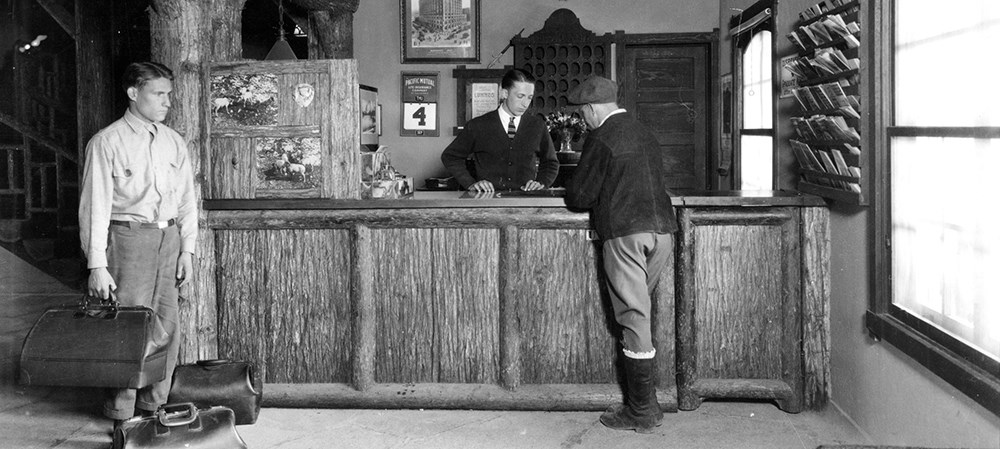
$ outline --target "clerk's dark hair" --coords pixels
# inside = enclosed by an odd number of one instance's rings
[[[122,80],[122,87],[127,91],[130,86],[140,90],[148,81],[159,78],[164,78],[172,81],[174,78],[173,72],[167,67],[162,64],[154,62],[138,62],[130,64],[125,70]]]
[[[524,82],[534,84],[536,79],[528,72],[522,69],[515,68],[510,70],[505,73],[502,79],[501,86],[504,89],[509,89],[513,87],[515,82]]]

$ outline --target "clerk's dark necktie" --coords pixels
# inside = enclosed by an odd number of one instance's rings
[[[516,130],[515,123],[515,117],[511,116],[509,121],[507,129],[507,133],[509,138],[512,139],[515,137]]]

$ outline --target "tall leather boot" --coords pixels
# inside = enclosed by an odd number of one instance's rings
[[[656,368],[655,359],[635,359],[623,356],[626,382],[625,403],[612,406],[600,418],[601,423],[610,428],[621,430],[634,430],[639,433],[650,433],[663,422],[663,413],[657,401],[654,383]]]

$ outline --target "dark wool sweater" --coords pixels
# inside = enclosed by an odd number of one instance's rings
[[[660,146],[654,135],[628,112],[612,115],[598,128],[590,132],[585,140],[580,161],[567,188],[566,202],[568,206],[582,209],[592,209],[594,225],[601,239],[607,240],[643,232],[672,233],[679,228],[666,185]]]
[[[559,165],[554,147],[543,119],[537,116],[522,115],[514,140],[508,137],[506,127],[501,124],[498,111],[494,110],[471,120],[441,155],[442,162],[464,190],[479,180],[489,180],[496,190],[516,190],[532,179],[549,188],[556,177]],[[471,155],[474,162],[476,179],[466,169],[466,159]]]

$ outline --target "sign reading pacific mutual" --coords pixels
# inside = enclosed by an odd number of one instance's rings
[[[403,74],[403,81],[402,102],[416,102],[425,103],[438,101],[438,73],[429,73],[427,74]]]

